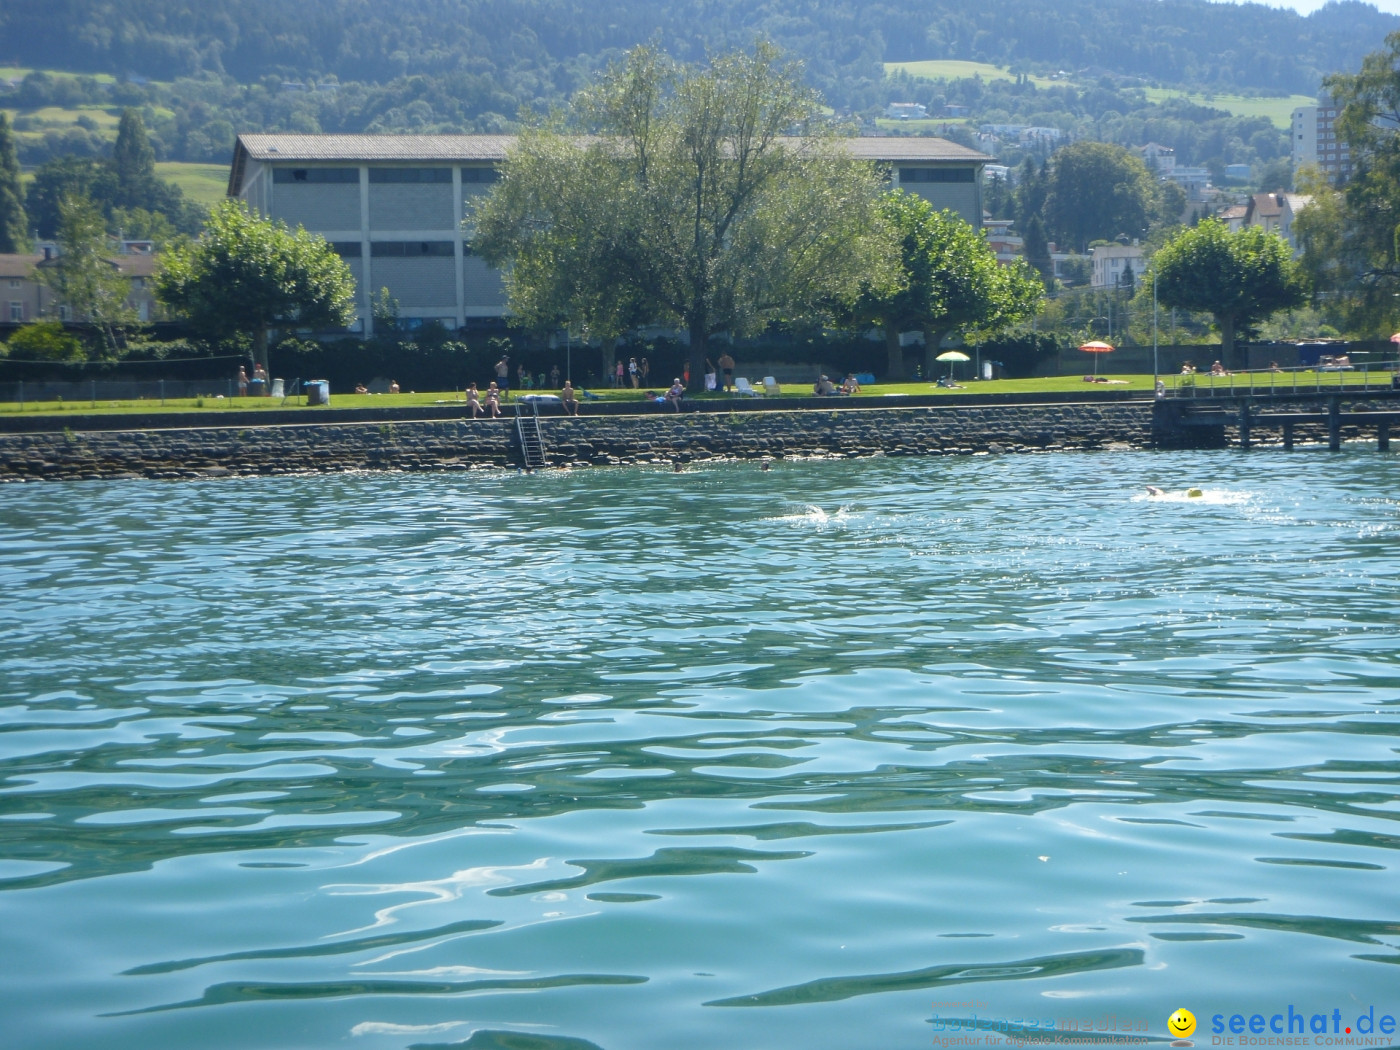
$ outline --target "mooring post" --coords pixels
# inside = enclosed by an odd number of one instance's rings
[[[1388,451],[1390,446],[1389,421],[1384,419],[1378,421],[1378,451]]]
[[[1238,425],[1241,448],[1248,451],[1251,446],[1250,423],[1250,407],[1248,399],[1241,399],[1239,403],[1239,421]]]
[[[1292,451],[1294,446],[1294,425],[1292,421],[1284,421],[1282,424],[1283,438],[1283,446],[1285,451]]]
[[[1334,397],[1328,399],[1328,431],[1329,449],[1337,452],[1340,448],[1340,398]]]

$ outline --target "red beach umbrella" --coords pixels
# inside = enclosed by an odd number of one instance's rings
[[[1078,350],[1094,354],[1101,354],[1113,352],[1115,348],[1109,344],[1096,340],[1088,342],[1079,346]],[[1097,357],[1095,357],[1095,376],[1097,373]]]

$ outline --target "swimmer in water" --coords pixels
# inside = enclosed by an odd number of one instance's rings
[[[1157,487],[1148,484],[1146,487],[1147,494],[1151,497],[1158,497],[1164,495],[1163,490]]]

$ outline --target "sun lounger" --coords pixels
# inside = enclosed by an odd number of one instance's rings
[[[743,377],[736,377],[734,380],[734,387],[737,393],[742,396],[755,397],[759,397],[764,396],[755,390],[748,379]]]

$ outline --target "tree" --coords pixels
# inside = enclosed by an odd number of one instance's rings
[[[881,179],[871,165],[855,162],[828,130],[815,95],[770,44],[761,44],[752,52],[721,55],[706,68],[675,66],[652,47],[635,48],[595,86],[577,95],[573,112],[576,129],[597,132],[593,141],[567,140],[559,127],[541,126],[522,137],[505,164],[505,176],[474,212],[474,248],[492,264],[505,267],[510,309],[525,318],[583,321],[600,337],[641,320],[677,324],[689,334],[691,375],[702,375],[710,338],[718,333],[756,333],[772,320],[818,313],[857,295],[863,278],[893,276],[893,250],[875,215]]]
[[[11,335],[8,342],[8,350],[24,359],[76,363],[86,360],[86,352],[81,340],[66,330],[61,322],[54,320],[41,320],[23,326]]]
[[[0,254],[14,254],[27,250],[29,243],[28,221],[24,207],[20,176],[20,168],[13,134],[6,114],[0,110]]]
[[[1153,258],[1158,300],[1164,306],[1211,313],[1220,331],[1222,347],[1221,359],[1227,368],[1234,367],[1235,336],[1277,311],[1300,305],[1306,300],[1303,279],[1286,240],[1253,225],[1232,234],[1221,220],[1210,218],[1167,242]]]
[[[163,187],[155,172],[155,155],[139,113],[135,109],[127,108],[122,114],[110,164],[114,184],[110,202],[113,207],[153,210],[164,202]]]
[[[1038,215],[1032,215],[1024,228],[1023,235],[1023,248],[1025,259],[1040,275],[1042,282],[1047,289],[1054,286],[1054,264],[1043,222]]]
[[[125,346],[125,328],[137,322],[136,312],[127,302],[131,286],[108,255],[106,232],[101,213],[91,201],[82,197],[68,197],[59,203],[58,257],[38,267],[36,272],[40,281],[50,288],[58,304],[68,309],[72,320],[86,322],[99,332],[109,356],[117,356]]]
[[[925,376],[933,373],[940,343],[949,335],[974,329],[990,334],[1031,317],[1044,294],[1038,274],[1023,260],[1010,267],[1001,267],[983,234],[950,211],[937,211],[923,198],[901,191],[892,191],[881,197],[883,223],[899,237],[902,280],[894,287],[871,286],[859,297],[847,318],[855,324],[879,323],[884,330],[888,358],[887,373],[894,378],[904,373],[899,337],[902,331],[921,330],[925,344]]]
[[[1314,206],[1304,209],[1303,237],[1306,261],[1321,291],[1345,292],[1355,326],[1376,328],[1397,318],[1396,295],[1400,290],[1400,31],[1386,36],[1386,49],[1366,55],[1359,73],[1328,76],[1323,85],[1339,106],[1338,135],[1350,148],[1354,171],[1336,199],[1313,178]]]
[[[355,285],[350,271],[324,238],[252,215],[240,201],[226,201],[214,207],[201,240],[166,252],[155,279],[156,296],[174,312],[187,318],[197,329],[216,339],[247,333],[253,340],[255,361],[267,368],[269,333],[272,328],[319,329],[347,326],[354,314]]]
[[[1141,159],[1123,147],[1101,142],[1081,141],[1065,146],[1054,154],[1047,182],[1044,212],[1047,224],[1058,240],[1082,252],[1093,239],[1113,240],[1120,232],[1138,238],[1146,229],[1151,208],[1157,197],[1152,179]]]

